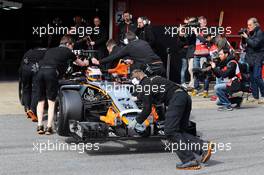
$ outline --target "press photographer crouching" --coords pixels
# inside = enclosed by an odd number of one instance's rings
[[[233,54],[230,54],[230,49],[228,48],[222,48],[219,52],[219,56],[220,62],[218,65],[214,61],[210,63],[214,74],[218,79],[218,83],[217,83],[214,88],[217,98],[218,96],[217,105],[219,106],[218,110],[221,111],[231,111],[233,110],[232,103],[237,103],[236,104],[236,107],[240,107],[240,106],[242,102],[242,97],[240,97],[232,98],[232,102],[230,97],[232,93],[232,92],[236,92],[240,90],[240,84],[238,83],[241,79],[241,75],[239,67],[239,65]]]
[[[263,104],[264,102],[264,83],[262,79],[262,66],[264,59],[264,35],[256,18],[250,18],[247,23],[248,28],[240,31],[239,34],[241,35],[242,39],[242,44],[245,45],[246,56],[245,57],[246,62],[250,65],[251,86],[253,98],[250,102],[258,102],[258,104]],[[259,91],[261,94],[261,99],[259,96]]]

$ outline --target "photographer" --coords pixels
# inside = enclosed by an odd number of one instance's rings
[[[232,111],[233,109],[230,102],[228,94],[230,92],[228,88],[231,84],[233,79],[239,77],[239,70],[238,63],[235,59],[234,55],[229,53],[230,52],[229,48],[222,48],[219,52],[219,54],[220,62],[218,66],[215,62],[211,62],[211,64],[212,70],[214,74],[219,80],[217,84],[215,85],[214,89],[218,98],[217,105],[221,107],[218,108],[219,111]],[[238,101],[237,103],[238,107],[242,101]]]
[[[247,22],[247,31],[245,30],[241,32],[239,32],[241,35],[243,44],[246,44],[246,54],[245,58],[246,62],[250,65],[250,69],[251,85],[253,98],[252,102],[257,102],[260,104],[264,103],[264,83],[262,79],[262,63],[264,60],[264,35],[256,18],[250,18]],[[259,91],[261,94],[261,100],[259,96],[259,95]]]
[[[209,96],[209,86],[210,80],[212,77],[212,73],[210,69],[210,63],[209,63],[214,56],[215,53],[217,53],[217,47],[210,33],[209,35],[204,35],[205,41],[205,46],[208,50],[209,53],[207,57],[203,58],[203,60],[200,60],[201,68],[197,67],[197,66],[193,68],[193,71],[195,75],[196,81],[197,82],[199,83],[200,81],[204,82],[203,93],[203,97],[206,98]],[[193,91],[198,91],[197,89]],[[198,87],[196,88],[199,88],[199,86],[197,85]],[[195,93],[196,95],[196,92]]]
[[[190,81],[188,87],[189,89],[193,90],[194,88],[194,82],[193,67],[194,51],[195,51],[196,37],[195,33],[187,32],[189,33],[185,33],[185,36],[188,42],[188,47],[186,55],[186,59],[188,59],[188,69],[190,76]],[[189,29],[192,27],[196,26],[196,23],[198,23],[197,18],[193,17],[186,17],[184,20],[184,27],[189,27]]]
[[[207,19],[204,17],[202,16],[198,18],[198,19],[200,26],[201,27],[194,29],[194,31],[196,35],[196,43],[195,47],[194,58],[193,67],[194,69],[201,68],[201,66],[204,62],[208,61],[209,54],[209,50],[207,44],[208,40],[205,38],[207,37],[205,33],[202,31],[207,29]],[[197,72],[194,72],[194,89],[192,92],[192,96],[196,96],[200,88],[200,81]],[[203,94],[204,97],[208,97],[208,92],[205,88],[205,90]],[[209,87],[209,81],[205,81],[205,87]],[[199,32],[198,30],[199,29]]]
[[[139,17],[137,20],[137,28],[136,32],[135,32],[137,36],[139,39],[147,41],[152,48],[153,50],[155,42],[155,37],[152,31],[152,27],[151,27],[149,19],[148,19],[145,17]]]
[[[183,36],[185,35],[184,33],[180,33],[178,37],[176,43],[177,41],[178,50],[177,48],[178,52],[179,53],[177,53],[179,57],[180,59],[181,57],[181,85],[186,88],[187,88],[186,81],[186,73],[188,66],[188,60],[186,56],[189,45],[188,47],[188,41],[187,37]]]
[[[177,54],[181,60],[181,85],[186,88],[187,88],[186,81],[186,74],[188,66],[188,62],[187,53],[189,47],[188,36],[183,29],[180,30],[182,30],[179,34],[176,41],[177,43],[178,49],[177,47],[178,52]]]
[[[218,51],[223,49],[224,48],[228,48],[230,51],[231,54],[232,52],[233,54],[234,50],[230,44],[227,40],[225,36],[224,35],[220,35],[221,34],[217,35],[214,39],[214,42],[217,47],[217,49]],[[218,62],[219,62],[219,56],[217,51],[216,54],[213,56],[211,58]],[[211,97],[211,101],[215,101],[217,100],[217,96],[216,95],[212,95]],[[221,78],[219,78],[215,77],[215,81],[217,85],[220,81],[221,84]]]
[[[129,31],[133,32],[134,34],[136,31],[137,27],[135,23],[133,21],[132,16],[128,11],[124,11],[122,17],[122,22],[119,24],[118,29],[119,27],[118,34],[118,40],[119,44],[125,44],[123,43],[125,36],[125,34]]]

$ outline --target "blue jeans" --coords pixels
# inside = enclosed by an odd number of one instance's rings
[[[186,73],[188,66],[188,60],[185,58],[180,59],[182,60],[181,75],[181,84],[186,83]]]
[[[250,76],[251,82],[252,94],[255,99],[259,99],[259,92],[260,92],[262,97],[264,97],[264,83],[262,77],[262,64],[260,63],[255,63],[252,70],[251,69]]]
[[[216,85],[222,83],[222,79],[221,78],[217,78],[216,76]]]
[[[231,103],[228,98],[227,89],[226,83],[219,83],[215,85],[214,89],[217,97],[218,97],[218,101],[216,103],[217,105],[222,106],[230,106],[231,104]]]
[[[205,57],[196,57],[198,56],[194,57],[193,66],[193,68],[200,68],[202,67],[201,63],[202,61],[202,63],[206,61],[208,59]],[[196,74],[194,77],[195,77],[194,84],[194,89],[199,90],[200,84],[199,76],[198,78]],[[210,82],[207,76],[206,77],[204,81],[204,91],[208,91],[209,89],[209,84]]]
[[[228,80],[221,78],[217,78],[216,76],[216,86],[217,84],[228,83]]]
[[[215,80],[216,78],[216,84],[214,85],[216,85],[220,84],[225,83],[223,79],[221,78],[217,78],[216,76]],[[216,93],[215,90],[214,92]],[[216,94],[215,93],[215,95],[216,95]]]
[[[246,53],[244,52],[243,51],[240,55],[240,59],[239,62],[246,62],[245,57]]]

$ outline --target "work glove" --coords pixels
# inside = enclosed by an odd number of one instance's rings
[[[130,120],[128,124],[128,128],[133,129],[134,129],[137,123],[136,119],[132,119],[134,120]]]
[[[135,132],[143,133],[145,131],[146,127],[143,122],[142,124],[137,123],[134,129],[137,131]]]
[[[147,127],[143,124],[141,124],[137,123],[136,119],[131,120],[133,121],[129,121],[128,128],[134,129],[138,132],[144,132],[146,128]]]

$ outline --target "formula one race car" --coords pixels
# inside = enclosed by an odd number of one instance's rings
[[[115,68],[104,71],[104,77],[99,68],[93,67],[89,67],[81,74],[70,79],[73,82],[61,86],[58,99],[56,104],[55,125],[57,132],[60,136],[71,136],[81,141],[85,141],[101,139],[126,138],[136,137],[163,136],[164,134],[164,113],[165,108],[162,106],[153,106],[151,114],[145,122],[146,129],[142,133],[128,128],[128,123],[136,117],[141,111],[140,103],[135,102],[131,93],[133,86],[130,82],[128,77],[129,71],[129,65],[120,60]],[[190,133],[196,135],[195,123],[191,122]]]

